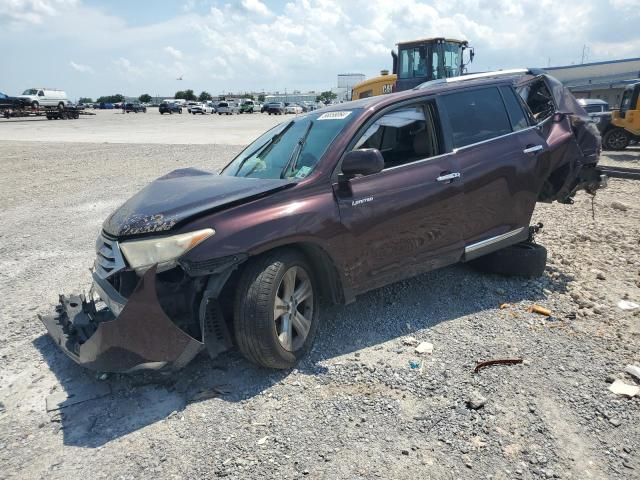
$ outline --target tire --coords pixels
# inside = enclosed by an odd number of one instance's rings
[[[630,142],[631,136],[625,129],[618,127],[608,130],[604,135],[602,141],[603,148],[606,150],[611,150],[615,151],[624,150],[628,146]]]
[[[507,276],[540,277],[544,272],[546,266],[547,254],[546,248],[541,245],[526,241],[509,246],[481,257],[470,262],[470,265],[479,270],[486,273],[493,273]]]
[[[31,107],[34,109],[38,109],[39,107],[39,103],[36,101],[34,101],[31,103]]]
[[[181,114],[183,113],[181,108],[178,113]]]
[[[161,111],[160,114],[163,115],[165,113]]]
[[[318,328],[319,310],[319,292],[313,272],[304,256],[295,251],[287,249],[279,249],[256,258],[248,264],[242,273],[236,291],[234,310],[234,331],[239,350],[250,361],[266,368],[285,369],[293,367],[311,348]],[[296,305],[280,300],[282,307],[280,315],[275,318],[276,299],[289,295],[293,300],[293,292],[300,292],[300,287],[305,284],[310,288],[310,295]],[[292,308],[307,321],[303,322],[298,315],[295,321],[285,308]]]
[[[64,111],[65,106],[63,102],[60,102],[58,105],[58,109],[62,111],[63,109]]]

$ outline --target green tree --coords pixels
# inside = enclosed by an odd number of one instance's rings
[[[93,100],[89,97],[81,97],[78,101],[78,103],[84,104],[93,103]]]
[[[334,92],[330,91],[323,91],[325,92],[321,92],[321,94],[317,96],[316,100],[324,103],[327,104],[336,99],[338,97],[337,96]]]
[[[265,96],[264,94],[260,94],[259,96],[258,94],[258,101],[260,102],[264,102],[265,100]]]
[[[202,102],[209,101],[213,99],[212,95],[205,91],[202,91],[198,97],[198,101]]]
[[[195,95],[192,89],[188,89],[188,90],[181,91],[177,91],[175,95],[174,96],[175,99],[183,99],[189,101],[195,101],[199,98]]]
[[[185,92],[183,91],[177,91],[174,95],[174,99],[185,99]]]
[[[114,95],[102,96],[97,99],[95,103],[116,103],[123,102],[125,97],[121,94],[116,94]]]
[[[144,93],[146,94],[139,95],[141,96],[138,98],[140,102],[145,103],[149,103],[152,101],[152,97],[148,94]]]

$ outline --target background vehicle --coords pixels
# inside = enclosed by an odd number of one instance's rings
[[[145,114],[147,110],[145,106],[144,106],[139,103],[126,103],[125,106],[125,112],[128,113],[132,112],[137,113],[141,112]]]
[[[319,321],[319,297],[325,297],[337,303],[348,303],[367,291],[444,266],[506,251],[510,274],[542,275],[547,254],[543,247],[532,247],[530,221],[537,201],[570,203],[577,190],[595,191],[602,183],[598,164],[601,136],[571,94],[553,77],[525,71],[520,74],[447,79],[405,92],[333,106],[282,122],[256,139],[218,174],[193,168],[171,172],[148,185],[106,218],[97,245],[92,289],[105,303],[62,295],[55,314],[42,319],[55,343],[77,362],[101,371],[124,371],[148,367],[181,367],[205,347],[213,357],[236,342],[241,353],[256,364],[273,368],[290,368],[311,348]]]
[[[182,114],[182,106],[176,103],[162,102],[159,107],[159,110],[160,114],[169,113],[169,114],[176,113]]]
[[[222,101],[217,104],[216,108],[216,112],[220,115],[224,114],[229,115],[238,114],[239,110],[238,106],[232,102]]]
[[[599,99],[585,99],[581,98],[577,101],[585,110],[591,119],[602,134],[609,124],[611,119],[611,111],[609,105],[606,101]]]
[[[102,101],[99,105],[99,109],[114,109],[115,107],[113,103],[103,102]]]
[[[239,108],[239,113],[254,113],[254,112],[259,110],[259,106],[252,100],[244,100],[246,101],[242,102]]]
[[[213,113],[213,108],[210,106],[205,102],[194,105],[193,104],[190,108],[190,113],[194,114],[202,114]]]
[[[285,113],[285,106],[283,102],[270,102],[266,104],[265,105],[265,112],[269,114],[270,115],[274,114],[275,115],[281,115]]]
[[[288,114],[298,114],[303,113],[303,109],[300,105],[294,104],[290,104],[285,107],[285,113]]]
[[[191,113],[191,109],[192,107],[200,105],[200,103],[199,102],[191,101],[187,101],[185,105],[187,109],[188,113]]]
[[[387,70],[383,70],[380,76],[366,80],[355,85],[352,90],[352,100],[411,89],[424,82],[437,79],[454,77],[462,75],[466,72],[466,65],[474,59],[474,51],[465,40],[438,38],[428,38],[419,40],[397,43],[398,53],[392,51],[393,65],[392,75],[389,75]],[[468,61],[464,62],[464,54],[465,50],[469,50]]]
[[[65,92],[60,90],[41,88],[32,88],[26,90],[18,97],[28,100],[34,109],[40,106],[45,107],[58,107],[63,108],[70,103]]]
[[[632,142],[640,142],[640,82],[627,86],[624,91],[619,109],[612,111],[610,123],[604,128],[603,135],[603,148],[610,150],[623,150]]]
[[[24,98],[16,97],[12,97],[0,92],[0,112],[7,110],[17,110],[29,107],[31,104],[29,100]]]

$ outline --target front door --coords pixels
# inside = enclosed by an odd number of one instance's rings
[[[345,273],[357,294],[425,271],[456,262],[460,259],[463,251],[463,241],[459,224],[462,205],[462,184],[458,176],[454,156],[443,154],[436,117],[435,104],[429,102],[403,107],[382,116],[369,128],[356,143],[355,148],[378,148],[386,161],[382,172],[339,183],[334,186],[342,223],[346,232],[344,238],[345,255],[349,260]]]

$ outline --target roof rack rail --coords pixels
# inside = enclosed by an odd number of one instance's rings
[[[531,73],[531,70],[526,68],[521,68],[519,69],[510,69],[486,72],[465,75],[440,79],[433,80],[425,82],[415,87],[415,90],[429,87],[434,85],[459,82],[487,78],[494,78],[498,77],[519,75]]]

